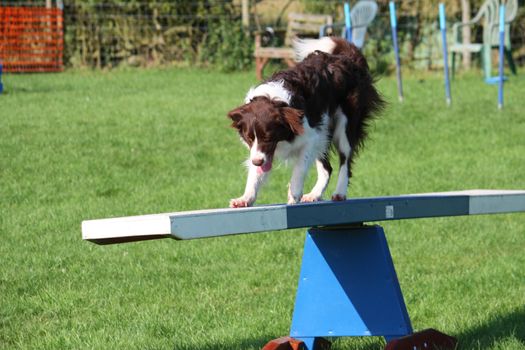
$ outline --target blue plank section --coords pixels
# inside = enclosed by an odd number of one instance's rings
[[[398,197],[385,197],[353,199],[342,202],[324,202],[312,204],[304,204],[287,207],[287,218],[288,228],[331,225],[343,225],[363,222],[431,217],[469,215],[469,196],[455,196],[451,197],[435,196],[400,196]]]
[[[383,336],[389,338],[398,337],[413,333],[383,230],[379,225],[342,230],[332,230],[312,229],[308,231],[304,249],[303,260],[290,335],[295,338],[308,339],[319,337],[361,336]]]

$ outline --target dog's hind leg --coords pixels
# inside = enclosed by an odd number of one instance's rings
[[[332,170],[332,168],[329,162],[327,155],[323,155],[323,157],[316,159],[316,167],[318,176],[317,181],[310,193],[303,195],[300,202],[313,202],[321,200],[324,193],[329,182],[330,177]]]
[[[348,118],[339,108],[335,115],[335,125],[333,133],[333,142],[339,154],[340,160],[340,166],[336,188],[332,196],[332,200],[337,201],[341,201],[346,199],[347,190],[349,182],[351,158],[352,154],[352,149],[346,131],[348,122]]]

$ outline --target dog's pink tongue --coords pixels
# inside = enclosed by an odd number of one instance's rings
[[[265,173],[271,170],[272,166],[272,160],[273,159],[269,158],[262,164],[264,165],[257,167],[257,172],[260,174]]]

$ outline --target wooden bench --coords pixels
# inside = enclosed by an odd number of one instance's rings
[[[285,34],[284,47],[263,47],[261,43],[261,34],[256,32],[255,39],[255,48],[254,55],[256,63],[256,76],[260,81],[263,76],[263,72],[264,68],[270,59],[282,59],[290,67],[295,66],[295,56],[292,47],[293,39],[297,37],[301,38],[308,37],[319,37],[320,30],[322,26],[333,24],[332,17],[328,15],[310,14],[290,13],[288,16],[288,22],[287,29]]]

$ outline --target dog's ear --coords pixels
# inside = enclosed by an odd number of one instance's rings
[[[304,133],[304,129],[303,122],[304,115],[303,111],[295,108],[289,107],[284,107],[280,109],[284,120],[289,126],[293,133],[297,135],[300,135]]]
[[[231,125],[232,127],[237,128],[238,128],[239,123],[243,116],[244,110],[243,112],[242,107],[239,107],[229,112],[227,115],[233,122]]]

